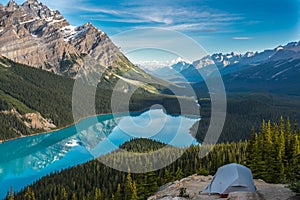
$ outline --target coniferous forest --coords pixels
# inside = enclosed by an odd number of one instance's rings
[[[8,111],[14,109],[22,115],[33,112],[39,112],[43,117],[52,119],[54,124],[59,128],[70,124],[74,122],[72,114],[72,92],[74,80],[67,77],[59,76],[49,72],[12,62],[8,59],[0,57],[0,140],[4,140],[39,132],[43,132],[43,130],[30,129],[24,125],[23,121],[14,114],[3,113],[3,111]],[[285,118],[289,116],[292,120],[300,118],[300,97],[288,96],[264,93],[265,94],[228,94],[226,121],[219,142],[236,141],[249,139],[251,132],[249,131],[253,126],[257,132],[262,119],[266,119],[277,120],[282,114]],[[179,114],[180,110],[176,96],[160,94],[151,94],[140,91],[134,94],[130,101],[130,111],[144,110],[155,104],[159,104],[163,105],[168,113]],[[209,98],[202,98],[207,96],[206,92],[200,92],[200,89],[197,94],[201,109],[201,121],[195,125],[192,131],[197,129],[197,139],[202,140],[210,121],[211,103]],[[103,83],[97,90],[95,98],[96,106],[95,104],[96,113],[98,114],[111,112],[110,106],[111,100],[112,90]],[[11,67],[4,67],[1,63]]]
[[[42,130],[31,129],[25,126],[24,120],[12,113],[6,113],[14,109],[21,115],[28,113],[34,113],[39,112],[44,118],[51,119],[58,128],[66,126],[74,123],[72,112],[72,92],[74,84],[74,80],[70,78],[59,76],[49,72],[13,62],[1,56],[0,61],[0,140],[5,140],[44,131]],[[130,111],[138,111],[146,109],[155,104],[160,104],[164,106],[168,112],[173,113],[178,112],[178,106],[173,106],[178,104],[176,97],[168,95],[158,94],[152,94],[143,92],[143,90],[138,90],[130,100]],[[95,96],[95,108],[97,114],[111,113],[110,103],[111,103],[112,88],[103,84],[97,88]]]
[[[260,178],[270,183],[290,183],[290,187],[294,192],[299,192],[300,145],[299,130],[297,123],[291,123],[289,119],[285,119],[281,117],[278,122],[263,121],[258,132],[252,131],[250,140],[228,143],[220,143],[215,145],[191,146],[185,149],[184,153],[180,158],[170,165],[162,169],[151,172],[138,174],[130,173],[121,172],[108,167],[96,160],[49,175],[45,177],[16,194],[12,190],[6,199],[18,199],[22,200],[37,199],[98,199],[102,200],[107,199],[125,200],[130,199],[145,199],[158,189],[158,187],[168,183],[196,173],[203,175],[214,174],[220,166],[230,163],[238,163],[243,164],[251,168],[254,178]],[[165,146],[165,144],[159,142],[146,139],[135,139],[122,145],[119,147],[131,152],[152,152]],[[200,158],[201,151],[205,151],[209,149],[213,149],[204,158]]]

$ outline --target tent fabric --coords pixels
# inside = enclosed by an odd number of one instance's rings
[[[254,185],[252,173],[250,169],[242,165],[234,163],[226,165],[225,165],[219,168],[216,173],[210,184],[205,187],[202,192],[203,193],[216,194],[228,194],[231,192],[255,192],[256,190]]]

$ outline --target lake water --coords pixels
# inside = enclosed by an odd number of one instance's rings
[[[4,198],[12,185],[14,191],[18,191],[31,183],[52,172],[56,171],[87,162],[100,156],[108,153],[116,149],[125,142],[137,137],[149,138],[180,147],[193,145],[198,143],[189,133],[189,130],[192,126],[200,118],[183,116],[173,116],[165,114],[162,110],[158,109],[156,110],[151,110],[141,113],[135,113],[131,116],[124,114],[110,114],[87,118],[77,124],[64,129],[34,136],[22,138],[0,144],[0,199]]]

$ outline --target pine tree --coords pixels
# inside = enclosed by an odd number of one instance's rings
[[[173,177],[169,170],[167,169],[166,168],[164,175],[164,181],[162,182],[167,183],[168,183],[172,181],[173,181]]]
[[[8,200],[14,200],[14,197],[12,185],[10,188]]]
[[[248,166],[252,169],[253,176],[256,178],[260,178],[265,179],[267,174],[266,169],[266,164],[263,158],[261,146],[262,146],[262,141],[258,134],[254,134],[254,135],[251,140],[247,149],[248,152],[247,161]]]
[[[281,117],[278,124],[271,125],[270,121],[266,124],[262,124],[260,134],[252,135],[249,144],[247,148],[247,164],[252,170],[254,177],[261,178],[267,182],[278,183],[284,183],[292,177],[292,174],[295,170],[295,166],[299,166],[299,160],[298,156],[300,147],[298,135],[297,125],[294,125],[294,131],[291,130],[291,125],[288,118],[285,125],[283,117]]]
[[[266,173],[265,180],[268,182],[275,182],[278,178],[276,175],[276,163],[275,159],[276,155],[276,150],[273,144],[274,139],[273,138],[271,123],[270,119],[267,124],[266,130],[265,133],[265,144],[264,149],[265,147],[265,153],[264,157],[266,161],[267,175]]]
[[[103,198],[102,199],[102,194],[100,188],[97,187],[95,190],[95,192],[94,199],[97,200],[102,200]]]
[[[35,200],[35,195],[33,191],[32,191],[30,187],[27,187],[24,195],[24,200]]]
[[[72,200],[77,200],[76,192],[75,194],[73,191],[72,196]]]
[[[179,180],[183,178],[183,173],[181,168],[179,166],[176,172],[176,179]]]
[[[140,196],[140,193],[138,193],[138,197],[141,198],[142,198],[143,195],[146,198],[152,195],[154,191],[156,191],[158,187],[157,182],[157,178],[154,172],[149,172],[145,174],[144,173],[144,178],[145,177],[143,182],[142,185],[144,189],[143,193]],[[138,192],[140,192],[139,190]]]
[[[121,187],[121,186],[122,185],[118,184],[116,193],[115,194],[115,200],[122,200]]]
[[[129,170],[127,177],[125,185],[124,194],[125,192],[124,197],[124,199],[127,200],[131,200],[132,194],[133,185],[131,175]]]
[[[300,168],[299,166],[300,164],[299,165],[300,159],[299,161],[300,149],[300,143],[299,136],[297,134],[293,134],[291,141],[291,152],[290,167],[291,165],[290,170],[291,172],[295,172],[296,170]]]
[[[63,200],[68,200],[68,194],[65,188],[63,187],[62,187],[60,195],[60,199]]]
[[[289,186],[290,189],[294,192],[299,194],[300,192],[300,166],[299,162],[298,163],[295,168],[293,172],[293,175],[292,180]],[[300,162],[300,154],[298,154],[298,162],[299,160]]]
[[[284,182],[286,180],[285,171],[284,161],[285,157],[285,146],[286,142],[285,141],[286,139],[284,131],[280,128],[280,131],[277,130],[277,131],[279,135],[276,142],[277,150],[277,163],[276,161],[278,176],[278,181],[274,181],[277,182]]]
[[[130,199],[134,200],[138,200],[137,192],[137,188],[136,183],[134,180],[133,185],[132,198]]]

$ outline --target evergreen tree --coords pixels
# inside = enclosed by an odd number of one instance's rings
[[[124,194],[124,199],[127,200],[131,200],[133,187],[132,179],[131,177],[130,170],[127,171],[129,171],[127,177],[125,185]]]
[[[296,177],[299,170],[299,156],[300,150],[299,131],[293,130],[288,138],[291,151],[288,157],[284,151],[286,143],[280,134],[280,123],[274,124],[269,123],[261,126],[265,128],[256,133],[253,130],[251,138],[248,142],[226,143],[215,144],[212,150],[212,145],[192,146],[185,149],[185,153],[176,161],[166,168],[151,172],[140,174],[131,174],[117,171],[106,166],[97,161],[91,161],[85,164],[81,165],[46,176],[31,186],[28,192],[27,188],[14,196],[15,200],[25,200],[29,199],[27,194],[31,194],[30,190],[34,191],[35,199],[53,199],[61,200],[62,188],[67,188],[70,199],[104,200],[111,199],[114,193],[114,198],[118,198],[119,191],[121,191],[123,200],[125,197],[125,193],[131,193],[125,198],[130,199],[146,199],[150,196],[157,190],[158,186],[165,184],[167,179],[172,181],[195,173],[195,169],[205,169],[209,170],[209,174],[214,174],[219,167],[227,163],[236,162],[247,165],[252,171],[255,178],[260,178],[269,182],[281,182],[285,179],[287,180],[295,179],[293,185],[294,189],[297,185]],[[126,149],[141,149],[143,152],[147,150],[146,145],[152,150],[161,145],[149,140],[143,140],[140,144],[138,139],[126,144]],[[199,159],[200,151],[211,150],[204,158]],[[128,162],[124,156],[116,157],[115,162]],[[175,149],[166,147],[167,151],[163,153],[164,157],[170,155],[168,151],[175,151]],[[149,159],[143,158],[136,161],[137,162],[147,163]],[[273,145],[268,147],[267,138],[271,139]],[[292,174],[286,173],[288,167]],[[285,134],[285,129],[281,129],[284,136]],[[270,162],[274,158],[275,164]],[[118,183],[121,185],[118,192]],[[281,161],[283,157],[287,161]],[[270,137],[265,136],[270,133]],[[272,170],[273,174],[268,173]],[[127,192],[124,191],[127,186]],[[271,164],[274,168],[270,168]]]
[[[134,200],[138,200],[137,192],[137,188],[136,183],[134,180],[133,185],[132,198],[130,199]]]
[[[292,180],[289,186],[290,189],[294,192],[299,194],[300,192],[300,164],[298,163],[294,169],[293,174]],[[300,160],[300,154],[298,154],[298,160]]]
[[[277,142],[277,167],[278,177],[281,177],[281,180],[278,180],[278,182],[282,182],[286,181],[285,170],[284,164],[285,162],[285,144],[286,137],[285,136],[284,131],[280,130],[279,135],[279,136],[276,142]]]
[[[8,200],[14,200],[13,188],[11,187],[10,186],[9,197],[8,195]]]
[[[100,188],[96,187],[95,192],[94,199],[97,200],[102,200],[103,198],[102,199],[102,194]]]
[[[76,192],[75,194],[73,191],[72,196],[72,200],[77,200]]]
[[[281,117],[278,124],[271,125],[270,121],[266,124],[263,123],[259,134],[254,134],[251,138],[249,144],[247,148],[247,164],[251,169],[255,178],[260,178],[268,182],[277,183],[283,183],[292,178],[292,172],[295,171],[294,167],[299,165],[299,158],[297,157],[299,153],[299,145],[298,130],[294,130],[298,127],[294,124],[294,128],[291,132],[289,119],[287,119],[285,124],[283,117]]]
[[[183,173],[181,168],[179,166],[176,172],[176,179],[179,180],[183,178]]]
[[[144,196],[147,197],[151,196],[153,193],[154,192],[156,191],[158,187],[157,182],[157,178],[154,172],[149,172],[145,174],[145,176],[143,186],[145,188],[144,192]]]
[[[60,199],[63,200],[68,200],[68,194],[65,188],[66,187],[62,187],[60,195]]]
[[[24,196],[24,200],[37,200],[35,198],[35,194],[34,193],[29,186],[28,188],[27,186]]]
[[[121,187],[121,186],[122,185],[118,184],[117,190],[115,194],[115,200],[122,200]]]
[[[168,183],[172,181],[173,181],[173,177],[169,170],[167,169],[165,170],[164,179],[164,183]]]

